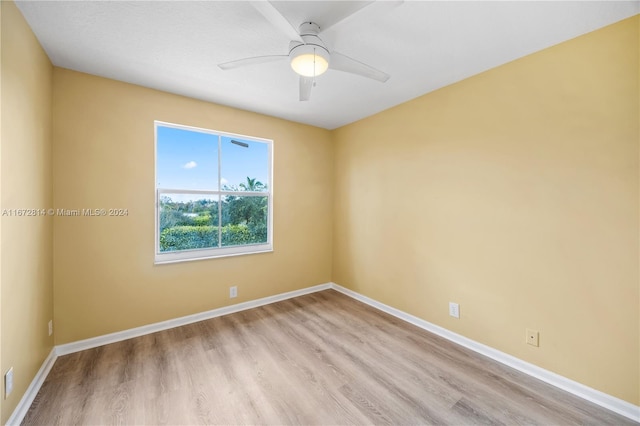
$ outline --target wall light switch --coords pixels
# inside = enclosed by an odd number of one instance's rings
[[[456,318],[460,318],[459,304],[451,302],[449,304],[449,315]]]
[[[5,399],[10,395],[13,389],[13,367],[9,369],[5,375],[4,379],[5,389]]]

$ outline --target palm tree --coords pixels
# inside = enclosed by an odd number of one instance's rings
[[[242,190],[246,191],[257,192],[261,191],[266,188],[266,185],[259,181],[257,181],[257,178],[253,178],[247,177],[247,179],[246,183],[240,183],[239,186]]]
[[[225,203],[227,207],[226,211],[228,215],[228,222],[234,224],[243,224],[255,226],[260,223],[264,223],[266,217],[267,197],[263,196],[241,196],[239,195],[227,196]],[[238,184],[238,191],[255,192],[262,192],[268,187],[263,183],[254,178],[247,177],[245,182]]]

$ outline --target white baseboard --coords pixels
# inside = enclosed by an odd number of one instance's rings
[[[524,373],[619,414],[640,423],[640,407],[587,386],[537,366],[448,330],[395,308],[389,306],[356,292],[331,282],[331,288],[366,304],[444,338],[490,358]]]
[[[46,378],[54,364],[57,357],[54,346],[40,368],[13,412],[6,424],[10,426],[16,426],[20,425],[29,409]]]
[[[334,283],[327,283],[302,289],[254,300],[148,325],[66,344],[54,347],[36,375],[8,421],[7,426],[20,425],[58,356],[64,355],[108,344],[221,316],[328,289],[333,289],[364,303],[490,358],[529,375],[640,423],[640,407],[594,389],[470,339],[353,291]]]
[[[56,354],[60,356],[117,342],[185,325],[233,313],[269,304],[307,294],[324,290],[331,288],[331,283],[326,283],[302,289],[237,304],[223,307],[204,312],[181,317],[109,334],[57,346],[56,349]]]

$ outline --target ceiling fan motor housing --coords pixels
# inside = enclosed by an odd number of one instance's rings
[[[297,41],[291,41],[289,55],[292,67],[296,73],[306,77],[314,77],[322,74],[328,69],[330,58],[330,53],[318,35],[320,27],[316,24],[311,22],[304,22],[299,28],[301,37],[304,43]]]

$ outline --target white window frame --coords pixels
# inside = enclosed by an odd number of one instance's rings
[[[154,120],[154,160],[155,214],[154,228],[155,248],[155,264],[161,264],[223,257],[270,252],[273,250],[273,140],[178,124]],[[160,219],[160,196],[165,193],[178,194],[208,194],[218,197],[219,219],[221,222],[221,197],[225,195],[248,196],[259,196],[268,198],[267,237],[266,243],[231,246],[164,252],[160,252],[160,235],[159,231]],[[157,172],[157,131],[159,127],[168,127],[210,134],[218,137],[218,190],[192,190],[176,188],[159,188]],[[267,191],[260,192],[244,191],[227,191],[221,189],[221,164],[223,164],[221,142],[223,137],[235,138],[267,144],[268,148],[268,174]],[[218,222],[218,242],[220,245],[222,228]]]

